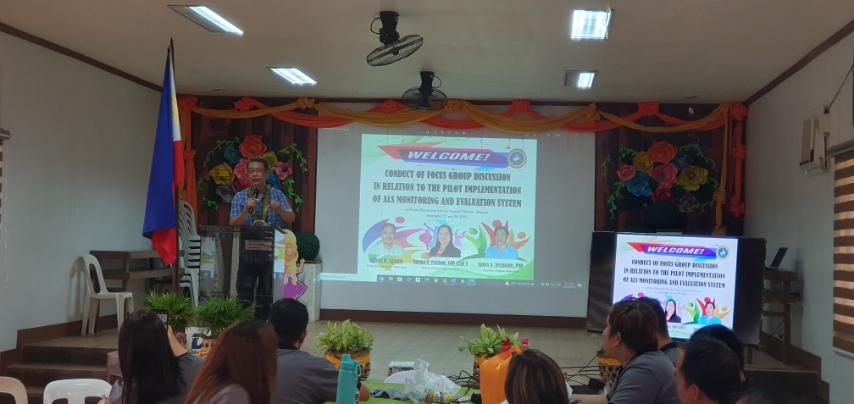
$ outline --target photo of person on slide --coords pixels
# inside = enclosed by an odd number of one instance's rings
[[[716,307],[714,301],[708,301],[705,306],[705,309],[703,314],[700,318],[698,322],[701,325],[716,325],[721,324],[721,320],[715,316],[715,311]]]
[[[429,252],[429,257],[448,257],[457,258],[461,257],[461,251],[453,245],[452,239],[453,237],[453,233],[451,227],[445,224],[440,226],[437,231],[437,241],[434,247]]]
[[[666,301],[665,313],[667,322],[670,323],[681,323],[681,319],[676,312],[677,306],[675,301],[671,298]]]
[[[376,256],[377,258],[384,257],[402,257],[404,253],[401,247],[396,242],[396,228],[394,224],[390,223],[387,223],[383,225],[379,242],[375,244],[369,249],[368,254],[372,256]]]
[[[495,243],[488,248],[485,253],[485,258],[498,259],[518,259],[518,251],[507,243],[509,235],[508,229],[502,226],[498,226],[494,230]]]

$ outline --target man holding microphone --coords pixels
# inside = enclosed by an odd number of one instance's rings
[[[295,215],[283,192],[266,184],[269,168],[267,160],[260,157],[253,157],[247,161],[247,170],[250,183],[250,187],[237,193],[231,203],[229,224],[233,226],[270,226],[281,229],[295,220]],[[256,303],[256,318],[266,319],[272,300],[272,251],[273,243],[268,232],[266,237],[259,238],[251,229],[243,229],[240,242],[244,243],[240,257],[235,288],[239,299],[248,304]]]

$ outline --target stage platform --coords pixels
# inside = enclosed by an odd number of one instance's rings
[[[437,325],[359,322],[375,336],[370,380],[383,380],[387,374],[387,364],[392,361],[412,361],[422,358],[430,363],[432,371],[448,375],[458,375],[462,371],[471,372],[473,359],[468,353],[458,351],[457,347],[464,344],[460,337],[475,337],[478,333],[478,325]],[[9,376],[20,378],[27,385],[31,403],[41,403],[41,389],[49,381],[62,378],[83,377],[105,378],[106,372],[106,352],[117,349],[117,331],[113,329],[100,332],[94,337],[67,337],[26,345],[23,363],[10,365],[7,372]],[[753,363],[747,366],[747,372],[755,387],[759,388],[763,395],[775,403],[821,403],[803,393],[813,390],[815,373],[779,362],[761,350],[754,352]],[[541,350],[553,357],[567,374],[574,374],[577,368],[589,364],[601,345],[601,336],[581,330],[546,328],[510,327],[510,331],[519,331],[521,336],[529,339],[530,346]],[[309,324],[308,336],[304,350],[317,355],[313,338],[326,329],[325,321]],[[577,376],[570,384],[584,383],[586,378]],[[581,373],[591,374],[596,366],[593,361],[593,368]],[[0,398],[0,403],[7,402]]]

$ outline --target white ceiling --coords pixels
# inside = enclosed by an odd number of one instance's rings
[[[181,93],[231,95],[347,97],[398,97],[405,89],[419,84],[418,70],[432,69],[443,79],[443,90],[452,98],[481,99],[527,98],[541,100],[591,101],[686,101],[685,96],[697,96],[692,102],[715,102],[746,99],[836,31],[854,18],[854,0],[614,0],[610,2],[587,0],[432,0],[428,1],[354,0],[221,0],[189,2],[177,0],[0,0],[0,22],[56,43],[159,85],[169,38],[176,40],[176,83]],[[373,17],[383,8],[400,12],[398,31],[403,35],[418,33],[425,38],[424,46],[410,58],[388,66],[372,67],[365,63],[367,53],[381,44],[368,28]],[[610,5],[614,10],[609,38],[603,42],[572,42],[567,38],[569,15],[573,8],[601,8]],[[211,33],[167,8],[167,4],[208,4],[246,31],[242,37]],[[297,65],[320,82],[316,87],[291,87],[268,71],[266,66]],[[599,72],[594,88],[586,92],[563,86],[565,69],[593,69]]]

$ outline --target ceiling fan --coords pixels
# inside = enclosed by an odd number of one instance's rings
[[[398,13],[393,11],[381,11],[378,16],[372,22],[371,27],[371,31],[375,34],[379,35],[379,40],[383,45],[375,49],[367,55],[367,63],[372,66],[381,66],[390,64],[403,59],[409,56],[418,50],[423,45],[423,37],[417,34],[404,36],[402,39],[397,31]],[[381,20],[382,26],[378,32],[374,31],[373,25],[377,20]]]

